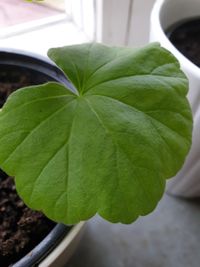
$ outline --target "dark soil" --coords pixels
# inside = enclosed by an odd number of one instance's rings
[[[33,211],[26,207],[22,200],[20,199],[15,190],[14,179],[8,176],[0,170],[0,267],[6,267],[10,266],[33,249],[52,229],[55,225],[55,223],[46,218],[42,213]],[[17,71],[13,71],[9,72],[9,76],[5,71],[0,71],[0,107],[1,107],[11,92],[12,92],[19,88],[33,84],[31,80],[31,75],[27,72],[20,73]]]
[[[17,72],[19,71],[9,72],[9,77],[7,71],[1,71],[0,74],[0,107],[2,107],[6,100],[9,95],[14,91],[19,88],[24,87],[30,85],[30,74],[27,72],[21,73]]]
[[[19,197],[16,192],[14,183],[13,178],[4,176],[5,178],[1,179],[0,184],[0,267],[8,266],[18,260],[23,256],[29,252],[37,244],[44,238],[55,225],[52,221],[49,220],[41,213],[33,211],[26,207],[22,200]]]
[[[170,40],[177,49],[185,56],[196,65],[200,68],[200,18],[194,18],[189,20],[180,22],[179,23],[174,25],[168,29],[167,34]]]

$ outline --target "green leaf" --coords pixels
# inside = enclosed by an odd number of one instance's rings
[[[21,89],[11,95],[0,113],[0,165],[8,174],[15,176],[17,188],[20,195],[31,208],[41,210],[53,220],[69,224],[88,219],[97,213],[111,222],[132,223],[138,216],[147,214],[155,208],[163,193],[166,179],[176,174],[182,165],[191,143],[192,119],[189,105],[186,96],[188,88],[188,81],[180,69],[177,60],[167,51],[156,44],[152,44],[140,49],[109,47],[99,44],[84,44],[53,49],[49,50],[49,56],[66,74],[76,90],[76,95],[63,85],[53,82],[44,85]]]

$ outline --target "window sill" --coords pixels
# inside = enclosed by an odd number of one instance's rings
[[[82,30],[77,27],[72,21],[64,20],[59,21],[50,23],[52,24],[43,25],[39,25],[35,28],[32,28],[29,32],[26,27],[26,32],[21,32],[10,35],[8,34],[3,36],[0,31],[1,48],[14,48],[22,50],[29,51],[42,55],[46,55],[48,49],[52,47],[56,47],[73,44],[87,42],[91,41]]]

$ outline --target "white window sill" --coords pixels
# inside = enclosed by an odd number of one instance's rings
[[[77,27],[72,21],[62,20],[57,22],[46,25],[42,25],[28,31],[16,33],[11,36],[8,34],[1,35],[1,31],[0,34],[1,38],[0,39],[0,48],[14,48],[22,50],[34,52],[44,56],[47,52],[50,47],[56,47],[73,44],[87,42],[91,41],[82,30]]]

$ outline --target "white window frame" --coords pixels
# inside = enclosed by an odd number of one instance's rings
[[[47,25],[54,24],[64,21],[74,23],[78,29],[84,32],[90,41],[94,40],[96,41],[114,45],[126,45],[137,46],[146,44],[148,42],[149,34],[149,28],[150,12],[155,0],[65,0],[66,12],[60,15],[57,15],[42,19],[14,26],[8,27],[6,29],[0,30],[0,38],[4,38],[33,30]]]
[[[63,12],[63,14],[56,15],[40,19],[34,20],[29,22],[21,23],[16,25],[10,26],[0,29],[0,38],[2,39],[17,35],[32,31],[44,27],[48,25],[55,24],[59,22],[66,21],[66,22],[69,21],[69,17]]]
[[[28,32],[39,29],[39,28],[43,28],[43,27],[62,22],[69,22],[71,18],[70,17],[66,11],[66,7],[61,14],[53,15],[39,19],[36,19],[31,21],[20,23],[16,25],[9,26],[0,29],[0,37],[1,39],[10,37]],[[41,4],[42,5],[48,7],[48,2],[45,2],[45,0],[44,1],[44,3],[37,3],[37,5]],[[64,5],[67,7],[68,0],[64,0]],[[49,2],[52,1],[54,0],[49,0]],[[28,5],[27,3],[27,7],[28,9]],[[71,2],[71,0],[68,1]],[[21,0],[24,1],[26,0]]]

